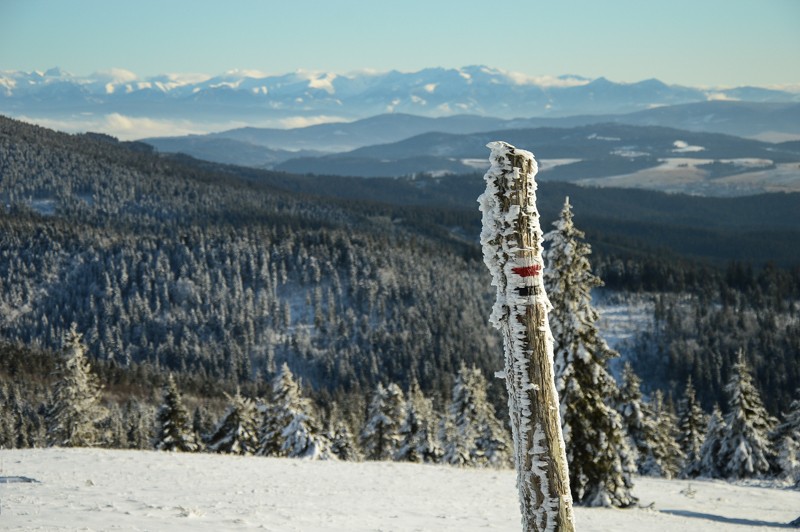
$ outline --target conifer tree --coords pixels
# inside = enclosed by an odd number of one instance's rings
[[[379,383],[374,392],[368,408],[366,423],[362,429],[360,437],[362,450],[368,460],[388,460],[392,459],[398,448],[400,441],[399,429],[403,419],[405,402],[402,391],[396,384],[392,383],[385,387]]]
[[[773,436],[777,455],[775,459],[777,472],[780,476],[795,485],[800,487],[800,389],[798,389],[798,399],[793,400],[783,422],[777,427]]]
[[[331,443],[331,451],[339,460],[348,461],[361,461],[363,458],[357,444],[349,422],[342,414],[337,403],[333,402],[330,407],[330,411],[327,422],[328,427],[325,434]]]
[[[102,445],[105,447],[119,449],[123,449],[127,447],[127,437],[122,410],[116,402],[111,402],[107,408],[108,415],[102,420],[101,425],[105,434],[105,440]]]
[[[678,428],[679,432],[678,442],[685,457],[684,466],[680,474],[682,478],[693,478],[701,475],[701,451],[707,428],[707,417],[696,398],[696,393],[690,376],[687,383],[683,398],[680,403]]]
[[[336,455],[331,450],[331,443],[323,433],[314,417],[311,402],[302,396],[300,385],[295,379],[287,364],[284,363],[278,375],[273,379],[271,403],[266,407],[260,430],[259,454],[267,456],[278,456],[317,459],[335,459]]]
[[[135,398],[127,400],[125,407],[124,412],[128,448],[135,449],[147,449],[151,448],[153,437],[154,419],[152,411],[149,406],[145,406]]]
[[[210,435],[207,447],[211,452],[245,455],[253,455],[258,448],[259,411],[253,400],[242,396],[237,389],[236,395],[232,398],[228,396],[232,403],[227,410],[220,421]]]
[[[405,417],[400,429],[400,445],[395,455],[394,460],[401,461],[436,463],[442,455],[441,447],[438,442],[436,434],[436,425],[432,401],[424,396],[418,385],[416,379],[412,379],[405,410]]]
[[[721,463],[725,465],[724,472],[727,477],[740,479],[761,476],[768,473],[773,452],[768,436],[775,425],[775,420],[769,415],[764,407],[757,389],[754,384],[744,357],[744,351],[740,350],[730,379],[725,389],[729,397],[729,411],[726,417],[726,432],[721,444],[720,453]]]
[[[338,459],[346,461],[360,461],[362,457],[349,426],[344,420],[338,420],[335,423],[331,440],[331,451],[335,454]]]
[[[444,461],[456,465],[483,466],[487,465],[498,466],[507,465],[509,458],[507,438],[503,425],[495,416],[494,409],[487,399],[487,381],[477,367],[468,368],[462,364],[455,380],[448,414],[453,423],[452,440],[446,443]]]
[[[199,450],[194,431],[192,429],[189,414],[185,407],[172,374],[170,372],[163,394],[163,402],[156,415],[156,435],[153,446],[158,450],[169,451],[194,452]]]
[[[81,334],[77,332],[77,325],[73,323],[69,331],[65,334],[64,341],[63,355],[56,369],[56,378],[52,402],[46,414],[47,438],[49,445],[69,447],[93,446],[99,443],[100,435],[97,424],[103,417],[103,410],[100,405],[101,386],[98,379],[91,371],[90,363],[86,357]]]
[[[570,486],[575,504],[590,506],[630,506],[638,500],[631,493],[632,455],[619,414],[608,404],[617,392],[616,384],[606,368],[609,359],[618,356],[601,337],[596,325],[598,314],[591,304],[591,289],[602,285],[602,281],[592,273],[589,260],[590,246],[582,240],[584,235],[573,223],[571,208],[568,198],[553,231],[544,236],[550,247],[545,252],[546,267],[544,279],[547,293],[553,307],[549,317],[554,340],[554,367],[556,386],[560,400],[560,412],[570,474]]]
[[[725,436],[726,430],[725,423],[719,406],[715,405],[708,422],[703,444],[700,450],[700,476],[714,478],[722,478],[724,467],[721,461],[720,451],[722,442]]]
[[[192,430],[194,431],[197,442],[202,447],[205,443],[207,438],[210,434],[214,427],[213,419],[212,416],[206,407],[202,405],[198,405],[195,409],[192,416]]]
[[[677,431],[677,421],[675,415],[666,405],[661,390],[655,390],[651,404],[652,412],[653,439],[640,469],[641,474],[653,476],[661,476],[667,478],[674,478],[682,469],[684,455],[676,439]]]
[[[629,362],[624,363],[622,375],[622,386],[619,391],[616,401],[616,409],[620,415],[631,446],[631,458],[635,460],[637,470],[640,466],[641,461],[645,459],[654,440],[655,429],[653,425],[653,414],[648,404],[644,401],[641,390],[641,381],[634,371]]]
[[[0,449],[14,449],[14,420],[11,414],[11,410],[7,395],[4,391],[5,387],[5,383],[0,381]]]

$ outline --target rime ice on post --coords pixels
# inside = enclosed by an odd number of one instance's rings
[[[553,376],[553,340],[547,316],[550,306],[542,280],[542,235],[536,203],[536,185],[534,178],[538,168],[532,154],[503,142],[492,142],[486,146],[491,149],[491,166],[484,178],[488,187],[478,200],[482,214],[481,241],[485,262],[490,271],[497,294],[490,321],[502,333],[505,355],[505,370],[499,374],[506,379],[523,525],[525,531],[573,531],[574,527],[568,470],[558,408],[559,403]]]

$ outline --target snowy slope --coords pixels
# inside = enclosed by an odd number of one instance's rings
[[[474,470],[410,464],[320,462],[220,455],[78,449],[0,450],[0,477],[25,476],[40,482],[0,484],[0,527],[4,530],[187,530],[361,531],[374,530],[416,531],[520,530],[514,474],[511,470]],[[624,510],[576,508],[577,529],[583,531],[627,530],[632,531],[767,531],[800,516],[800,492],[770,488],[746,487],[711,481],[670,481],[637,477],[635,492],[645,506],[653,503],[653,508]]]

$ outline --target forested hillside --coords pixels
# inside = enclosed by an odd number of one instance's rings
[[[488,291],[477,253],[467,258],[457,239],[432,239],[410,224],[376,213],[374,207],[308,198],[218,172],[206,171],[178,159],[162,158],[98,136],[67,136],[3,118],[0,140],[3,209],[0,251],[0,333],[5,339],[55,349],[73,321],[83,333],[91,356],[123,365],[148,363],[165,369],[201,374],[236,382],[271,374],[279,363],[288,360],[311,387],[340,393],[387,379],[404,383],[414,373],[425,390],[443,389],[462,360],[490,370],[499,357],[485,318]]]
[[[466,380],[489,388],[488,399],[498,408],[506,405],[499,379],[486,379],[502,366],[500,340],[487,321],[493,293],[478,245],[480,176],[424,177],[394,180],[291,175],[196,161],[185,156],[159,155],[141,143],[122,143],[100,134],[66,135],[0,117],[0,381],[10,385],[0,391],[0,444],[37,445],[43,441],[42,422],[64,336],[74,322],[109,398],[130,426],[125,446],[146,447],[160,390],[170,372],[195,409],[194,430],[206,435],[238,389],[248,397],[269,397],[269,385],[285,362],[328,421],[347,420],[341,430],[361,428],[383,393],[415,397],[445,442],[456,442],[457,424],[441,414]],[[648,395],[661,388],[673,402],[684,393],[690,375],[706,412],[717,402],[725,409],[725,390],[741,348],[772,416],[787,412],[800,376],[797,312],[800,293],[797,195],[767,195],[751,198],[693,198],[642,191],[580,188],[563,182],[541,184],[542,225],[547,229],[567,194],[594,250],[591,260],[595,272],[622,303],[631,291],[654,302],[653,326],[635,332],[623,352],[643,378],[642,389]],[[436,458],[461,456],[453,446],[433,452]],[[467,379],[473,364],[479,373]]]

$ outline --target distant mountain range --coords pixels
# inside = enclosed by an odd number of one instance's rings
[[[297,174],[376,176],[396,177],[415,174],[440,175],[482,172],[488,167],[486,143],[502,138],[514,145],[533,149],[541,167],[541,179],[573,182],[586,185],[637,188],[713,196],[737,196],[776,191],[800,191],[800,150],[795,142],[777,144],[715,133],[695,132],[655,126],[634,126],[625,124],[605,123],[566,128],[541,127],[461,134],[430,132],[392,143],[367,146],[347,152],[317,157],[298,157],[276,165],[275,169]]]
[[[746,195],[771,191],[800,191],[800,150],[796,142],[772,143],[709,131],[755,132],[764,129],[800,132],[800,104],[725,102],[702,102],[661,108],[624,115],[588,116],[508,120],[464,115],[451,117],[431,118],[400,114],[383,115],[349,123],[320,125],[287,130],[243,128],[202,136],[144,139],[162,152],[180,152],[211,161],[274,169],[291,173],[370,177],[393,177],[424,174],[437,175],[482,172],[487,166],[485,143],[499,138],[534,151],[542,166],[542,178],[602,186],[641,188],[715,196]],[[312,147],[335,151],[327,155],[302,151]],[[675,124],[681,128],[657,126],[652,124]]]
[[[579,76],[533,77],[481,66],[454,69],[433,68],[411,73],[398,72],[339,74],[299,72],[277,76],[238,70],[218,76],[168,75],[142,78],[121,69],[80,77],[55,69],[44,72],[0,72],[0,113],[67,131],[95,130],[131,139],[134,132],[209,131],[213,133],[143,139],[163,152],[179,152],[210,161],[300,173],[364,176],[438,175],[482,171],[486,161],[485,142],[501,138],[531,150],[545,160],[543,177],[600,186],[621,186],[714,195],[735,195],[800,189],[800,177],[793,163],[797,148],[784,142],[800,139],[800,93],[753,87],[706,89],[668,85],[655,79],[634,83],[615,83],[604,78],[590,79]],[[742,142],[737,136],[779,143],[774,146]],[[694,138],[693,133],[722,133],[723,138]],[[281,127],[253,127],[268,124]]]
[[[185,128],[209,131],[208,124],[243,122],[250,124],[282,126],[358,119],[386,113],[406,113],[429,117],[439,117],[467,114],[508,119],[523,117],[556,117],[629,113],[663,106],[718,100],[745,100],[751,102],[800,103],[800,93],[752,87],[721,89],[703,89],[666,84],[654,79],[633,83],[617,83],[603,78],[591,79],[578,76],[533,77],[481,66],[470,66],[458,69],[431,68],[409,73],[393,71],[380,73],[366,72],[347,74],[297,72],[278,76],[246,71],[233,71],[219,76],[191,75],[164,75],[146,78],[118,69],[81,77],[53,69],[43,72],[0,71],[0,113],[17,117],[59,119],[78,128],[95,117],[117,114],[124,117],[157,120],[183,120]]]
[[[544,127],[568,128],[592,124],[613,123],[647,126],[661,126],[690,131],[712,132],[771,141],[800,138],[800,103],[764,103],[721,101],[711,101],[661,107],[633,113],[613,115],[581,115],[557,118],[540,117],[521,119],[506,119],[474,115],[458,115],[436,118],[400,113],[384,114],[350,122],[315,125],[289,129],[244,127],[198,136],[162,137],[143,139],[164,152],[181,152],[219,162],[230,162],[212,157],[206,152],[219,138],[236,142],[226,142],[226,156],[239,151],[242,158],[236,163],[252,166],[269,166],[276,161],[299,157],[291,151],[312,150],[339,153],[370,145],[396,142],[413,136],[431,132],[460,134]],[[279,154],[260,154],[264,147],[274,150],[284,150],[291,153]]]

